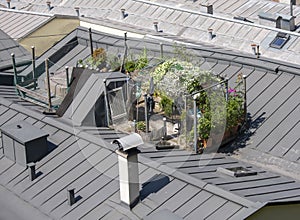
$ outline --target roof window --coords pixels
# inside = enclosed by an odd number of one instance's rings
[[[270,44],[269,46],[273,48],[280,49],[284,46],[289,39],[290,38],[289,34],[279,32]]]

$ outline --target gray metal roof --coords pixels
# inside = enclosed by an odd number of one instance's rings
[[[274,164],[278,169],[287,171],[300,180],[299,157],[300,157],[298,132],[299,126],[299,118],[295,115],[299,114],[299,66],[268,59],[254,57],[233,52],[217,47],[212,47],[205,45],[200,46],[193,43],[186,44],[186,48],[191,48],[195,57],[199,57],[203,60],[202,67],[205,69],[209,69],[216,75],[225,75],[230,78],[229,82],[229,86],[233,86],[236,78],[239,73],[247,75],[247,94],[248,110],[251,117],[252,126],[248,134],[241,140],[231,145],[230,149],[240,149],[239,155],[240,159],[250,160],[254,162],[261,161],[261,163]],[[86,28],[79,27],[48,51],[40,58],[41,62],[47,57],[57,57],[57,50],[64,55],[58,58],[55,65],[51,66],[50,70],[54,72],[59,69],[63,69],[66,65],[71,66],[75,66],[78,60],[86,58],[89,54],[88,31]],[[165,42],[166,38],[152,37],[148,35],[143,39],[139,39],[129,38],[128,43],[131,53],[139,53],[145,46],[147,49],[148,57],[159,57],[160,42],[164,42],[164,54],[167,56],[173,53],[174,40]],[[122,37],[102,33],[93,31],[94,47],[104,47],[108,53],[123,53],[124,41]],[[19,74],[26,75],[31,73],[31,67]],[[72,46],[66,54],[65,45]],[[81,53],[76,52],[79,48]],[[260,154],[259,158],[256,154]]]
[[[253,0],[249,1],[243,0],[229,0],[225,2],[222,0],[198,1],[176,0],[166,0],[164,1],[157,1],[165,4],[171,6],[176,6],[185,9],[196,10],[202,12],[206,12],[205,4],[208,3],[213,4],[214,14],[221,15],[225,17],[231,18],[235,16],[239,16],[244,17],[254,22],[259,23],[258,16],[258,12],[271,13],[276,13],[285,15],[289,15],[290,11],[289,5],[282,3],[275,2],[271,1],[261,0]],[[144,2],[149,2],[147,1],[135,0],[127,2],[123,1],[119,1],[117,4],[111,1],[98,1],[78,0],[72,1],[68,0],[62,2],[58,0],[54,0],[50,2],[52,7],[50,13],[71,13],[75,15],[74,7],[77,6],[84,10],[91,13],[94,8],[107,8],[116,5],[119,9],[124,8],[128,9],[131,8],[133,12],[138,9],[139,5],[135,3]],[[14,6],[18,9],[34,10],[38,10],[41,12],[49,12],[48,8],[46,5],[45,1],[41,0],[36,1],[33,3],[29,0],[23,0],[16,2],[12,2],[12,7]],[[294,6],[294,14],[299,23],[300,7],[298,6]],[[167,11],[163,10],[159,10],[160,12],[157,11],[157,14],[166,13]],[[2,4],[6,6],[6,2],[3,0]],[[29,2],[32,5],[28,5]]]
[[[142,201],[131,210],[125,209],[120,205],[117,161],[114,151],[116,147],[105,143],[98,137],[79,131],[75,137],[73,127],[54,119],[38,114],[29,110],[23,111],[23,107],[1,99],[0,125],[11,122],[18,115],[22,115],[23,119],[46,132],[51,136],[47,139],[58,147],[37,163],[36,168],[40,174],[35,181],[29,181],[26,170],[3,156],[1,145],[0,153],[0,182],[5,188],[19,196],[23,200],[35,207],[47,216],[57,219],[93,219],[97,218],[112,219],[120,218],[133,219],[141,218],[149,214],[157,212],[162,209],[167,209],[179,216],[188,219],[200,218],[216,219],[221,216],[226,219],[242,219],[261,207],[263,204],[255,203],[232,194],[176,171],[170,173],[170,168],[150,162],[143,154],[139,156],[139,166]],[[75,192],[80,198],[72,207],[68,206],[66,199],[66,189],[70,186],[75,187]],[[164,183],[161,188],[155,184],[158,179],[163,179]],[[26,207],[22,206],[15,212],[21,212]],[[11,112],[9,117],[7,112]]]
[[[37,1],[33,4],[28,5],[25,0],[23,3],[23,9],[38,12],[59,14],[76,15],[74,8],[76,6],[80,6],[80,14],[89,17],[111,23],[118,23],[122,25],[123,29],[127,26],[134,26],[138,29],[151,30],[154,34],[174,36],[179,36],[187,40],[191,40],[220,46],[235,50],[251,53],[252,50],[250,45],[254,43],[260,44],[260,51],[262,56],[295,63],[299,63],[300,57],[299,51],[300,43],[300,37],[299,33],[286,31],[253,23],[239,21],[232,18],[232,15],[238,15],[254,19],[260,11],[267,12],[279,12],[282,14],[289,14],[288,5],[273,2],[260,0],[247,1],[247,3],[241,4],[241,1],[233,0],[228,1],[228,6],[221,1],[214,1],[217,11],[223,12],[231,8],[233,11],[226,13],[218,13],[211,15],[201,12],[202,8],[197,0],[195,3],[180,1],[160,1],[134,0],[128,1],[124,0],[115,2],[106,0],[94,2],[88,1],[75,1],[53,2],[54,7],[50,12],[43,1]],[[291,37],[285,46],[280,50],[272,48],[269,45],[279,31],[289,33]],[[153,21],[158,21],[161,33],[154,33]],[[120,8],[125,8],[128,15],[125,19],[120,19]],[[213,32],[216,36],[213,40],[209,40],[207,29],[212,28]],[[295,15],[298,15],[300,11],[300,6],[295,7]]]
[[[12,68],[12,59],[11,54],[14,53],[16,58],[16,63],[19,64],[23,63],[31,59],[31,56],[29,52],[20,45],[7,34],[3,31],[0,28],[0,71],[3,72],[13,73]],[[17,70],[23,70],[24,68],[25,67],[21,67]]]
[[[71,218],[83,215],[86,219],[98,217],[101,212],[104,218],[119,218],[124,216],[128,218],[139,217],[165,209],[171,210],[180,217],[189,218],[226,216],[239,219],[258,209],[265,201],[286,199],[299,200],[299,183],[294,179],[299,178],[298,126],[299,120],[297,112],[299,108],[299,66],[263,58],[258,59],[254,57],[232,52],[221,48],[202,45],[187,44],[197,56],[201,56],[203,60],[203,66],[210,67],[215,74],[227,75],[230,79],[230,85],[237,74],[242,73],[247,75],[248,108],[252,121],[252,126],[248,133],[230,146],[229,150],[236,150],[231,158],[222,154],[210,155],[194,155],[185,151],[157,151],[152,149],[143,149],[139,159],[141,163],[140,174],[141,183],[145,182],[156,174],[163,174],[171,180],[167,185],[156,193],[149,195],[129,213],[118,206],[118,184],[109,177],[116,175],[116,159],[111,147],[107,142],[124,134],[106,128],[73,130],[72,122],[64,118],[58,119],[52,119],[5,100],[1,99],[1,108],[0,125],[18,120],[26,120],[50,134],[49,140],[58,146],[54,151],[41,161],[37,168],[44,174],[34,183],[28,183],[25,170],[20,170],[3,156],[0,160],[2,172],[0,181],[4,180],[5,187],[17,193],[21,197],[52,217],[59,218]],[[95,42],[113,51],[122,51],[123,47],[122,37],[93,32]],[[159,43],[165,39],[149,36],[144,39],[129,39],[128,43],[139,52],[146,45],[152,55],[159,54]],[[87,30],[83,28],[78,29],[58,43],[53,49],[49,50],[47,56],[51,55],[75,38],[80,42],[76,46],[80,45],[88,51]],[[216,171],[218,167],[234,167],[242,165],[259,172],[256,176],[234,178],[223,174]],[[83,197],[76,206],[68,209],[65,203],[65,189],[72,181]],[[63,66],[67,63],[75,63],[79,57],[70,52],[58,60]],[[172,43],[166,41],[164,47],[167,53],[172,54]],[[275,154],[275,149],[279,150],[284,149],[287,153],[280,157]],[[96,165],[105,175],[99,175],[98,170],[94,170],[92,165]],[[80,150],[74,139],[78,139],[83,146]],[[206,156],[209,161],[209,166],[202,166]],[[285,149],[279,143],[283,140],[290,140],[285,142]],[[17,100],[14,95],[8,97]],[[293,155],[294,160],[286,155]],[[289,178],[279,172],[293,177]],[[272,145],[271,149],[265,150]],[[83,152],[84,156],[78,152]]]
[[[13,10],[4,9],[0,9],[0,29],[1,29],[5,32],[12,38],[16,40],[21,40],[19,39],[23,38],[37,29],[49,21],[54,18],[54,16],[49,14],[32,13],[23,11]]]

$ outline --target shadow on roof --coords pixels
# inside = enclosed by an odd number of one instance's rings
[[[170,181],[169,177],[165,175],[161,174],[157,174],[152,177],[146,182],[143,185],[142,183],[142,188],[140,193],[140,197],[142,201],[143,200],[152,193],[156,193],[157,192],[169,183]]]

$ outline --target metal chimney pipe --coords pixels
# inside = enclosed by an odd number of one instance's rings
[[[67,193],[68,205],[72,206],[76,201],[75,200],[75,189],[73,188],[69,188],[68,190],[67,188]]]
[[[160,56],[162,60],[163,58],[163,43],[160,42]]]
[[[49,12],[52,8],[51,7],[51,1],[47,1],[46,3],[48,7]]]
[[[32,181],[36,178],[35,163],[32,162],[28,164],[28,172],[30,181]]]
[[[260,54],[259,48],[261,47],[258,45],[257,46],[257,58],[259,58]]]
[[[294,0],[290,0],[290,15],[293,16],[293,6],[295,3],[295,1]]]
[[[11,7],[10,2],[12,1],[10,0],[6,0],[7,2],[7,8],[10,9]]]
[[[138,155],[139,150],[136,148],[144,143],[140,135],[135,133],[129,135],[113,141],[112,144],[117,144],[119,148],[116,152],[118,156],[119,175],[120,193],[120,199],[123,204],[127,206],[131,209],[140,201],[139,182]]]
[[[251,44],[252,52],[253,50],[254,55],[257,55],[256,48],[256,44]]]
[[[208,31],[209,36],[209,40],[212,40],[213,38],[213,29],[209,28]]]
[[[126,15],[125,10],[123,7],[121,10],[121,19],[125,19]]]
[[[77,6],[74,8],[78,17],[80,16],[80,7]]]
[[[209,14],[213,14],[213,5],[208,3],[206,6],[207,8],[207,13]]]
[[[154,28],[156,32],[159,32],[158,27],[158,22],[153,22]]]

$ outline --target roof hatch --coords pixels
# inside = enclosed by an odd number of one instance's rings
[[[217,173],[218,172],[231,176],[237,177],[248,176],[257,175],[257,172],[244,167],[238,167],[228,168],[218,167],[217,169]]]

